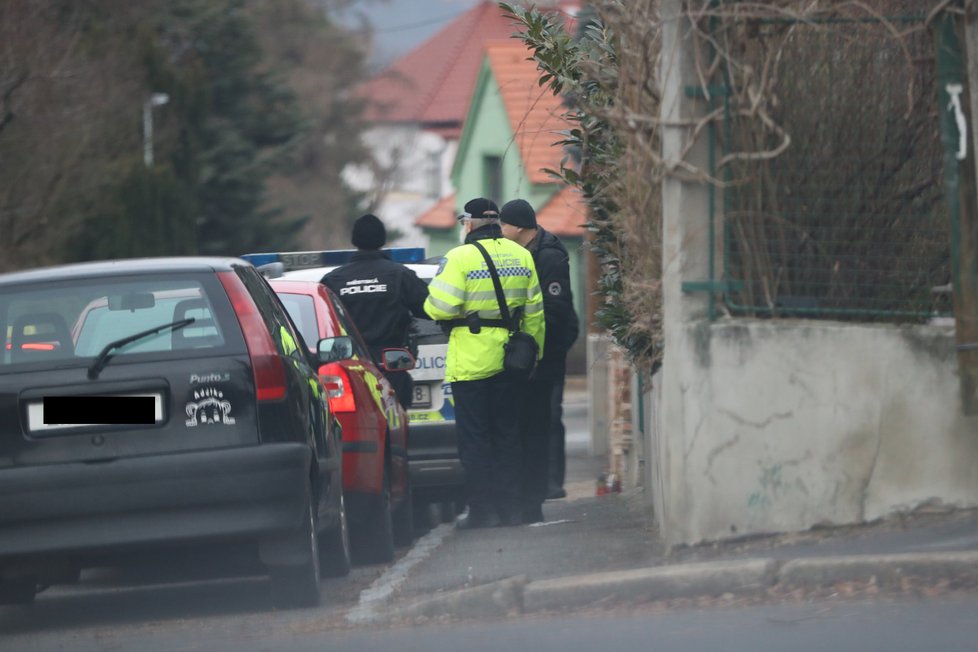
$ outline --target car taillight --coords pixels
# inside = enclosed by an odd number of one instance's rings
[[[284,365],[254,301],[236,274],[232,272],[219,272],[218,276],[231,302],[235,313],[238,318],[248,350],[254,376],[257,401],[268,401],[281,399],[285,396],[286,384]]]
[[[20,346],[22,350],[35,350],[52,351],[56,348],[55,344],[51,343],[42,343],[37,342],[33,343],[24,343]]]
[[[354,412],[356,408],[352,385],[347,371],[339,363],[330,363],[320,367],[318,371],[319,377],[327,393],[331,410],[336,413],[347,412]]]

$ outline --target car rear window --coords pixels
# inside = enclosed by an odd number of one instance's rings
[[[3,336],[4,345],[0,361],[0,373],[36,363],[89,361],[109,343],[145,331],[190,318],[195,322],[181,328],[166,330],[126,345],[114,351],[113,356],[182,351],[194,356],[202,349],[213,349],[225,346],[227,326],[216,314],[213,300],[219,284],[212,285],[199,278],[165,275],[98,278],[0,288],[0,332]]]

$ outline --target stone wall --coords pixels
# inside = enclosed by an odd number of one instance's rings
[[[677,383],[679,404],[666,411],[655,405],[647,419],[648,478],[656,517],[669,543],[691,543],[751,534],[805,530],[813,526],[859,523],[931,503],[963,507],[978,506],[978,418],[962,416],[953,333],[947,327],[869,325],[793,320],[736,320],[689,322],[670,346],[676,347],[668,382]]]

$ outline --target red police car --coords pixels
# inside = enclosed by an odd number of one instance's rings
[[[391,385],[371,358],[356,326],[334,294],[320,282],[273,279],[268,281],[279,297],[308,346],[319,344],[319,360],[330,360],[317,370],[329,397],[330,409],[342,425],[343,479],[353,559],[362,563],[386,562],[393,559],[395,545],[409,545],[413,538],[413,509],[408,467],[408,419]],[[387,349],[381,363],[387,371],[407,373],[415,364],[407,349]]]
[[[411,432],[408,453],[408,465],[415,511],[425,510],[421,520],[433,516],[429,509],[430,505],[438,505],[442,521],[451,521],[464,504],[464,474],[459,460],[453,398],[450,383],[445,381],[445,360],[448,338],[436,323],[428,320],[415,318],[410,328],[411,350],[416,356],[416,366],[410,373],[414,382],[412,404],[407,411]],[[285,280],[320,282],[325,274],[350,260],[356,250],[329,250],[247,254],[242,257],[261,269],[266,276]],[[424,248],[384,248],[392,260],[405,264],[427,283],[435,276],[439,267],[440,258],[426,258]]]

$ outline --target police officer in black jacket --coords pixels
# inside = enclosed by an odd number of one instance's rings
[[[502,235],[526,247],[533,256],[543,295],[546,330],[543,357],[523,394],[520,419],[522,447],[521,489],[524,522],[530,523],[543,521],[542,506],[554,484],[562,485],[564,462],[564,432],[561,420],[561,405],[566,368],[566,356],[577,337],[579,328],[570,285],[569,256],[567,250],[557,237],[537,225],[535,210],[522,198],[505,203],[500,212]]]
[[[423,307],[428,294],[427,285],[409,268],[391,260],[388,254],[380,249],[386,244],[386,231],[383,223],[376,215],[366,214],[356,219],[352,232],[352,244],[358,249],[349,262],[326,274],[321,281],[338,296],[360,331],[375,361],[380,362],[383,349],[408,347],[412,313],[415,317],[429,319]],[[407,372],[384,373],[397,393],[400,402],[407,409],[412,401],[413,381]]]

